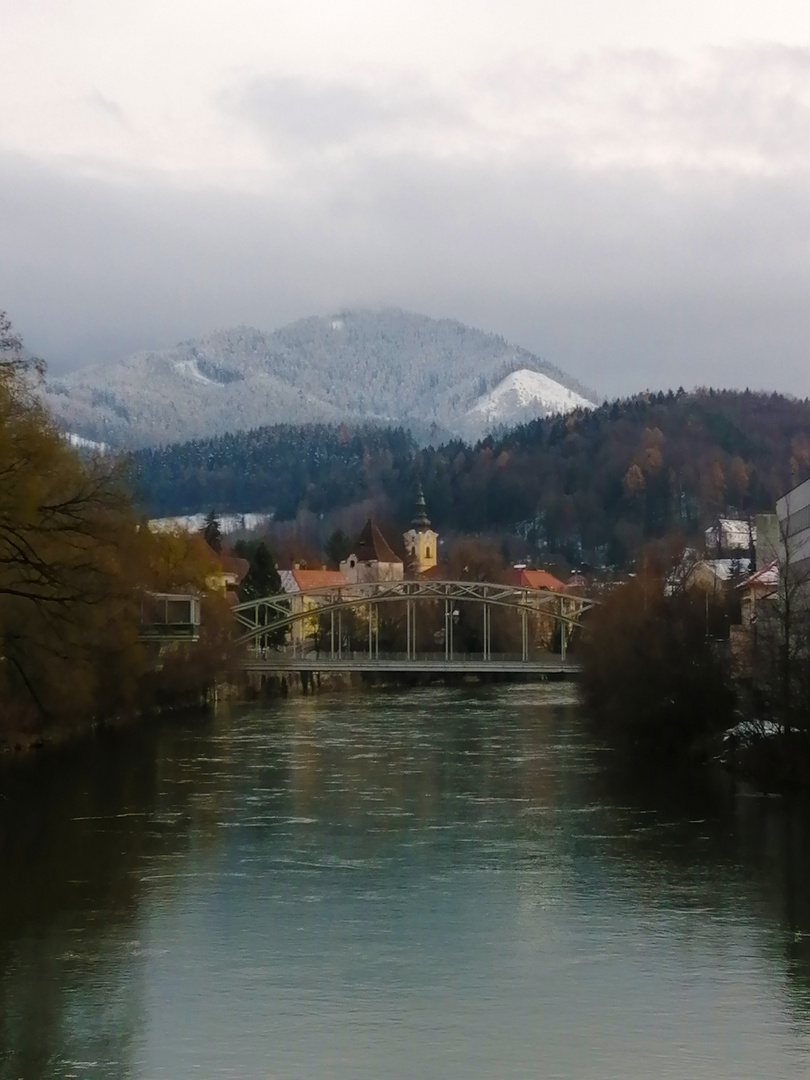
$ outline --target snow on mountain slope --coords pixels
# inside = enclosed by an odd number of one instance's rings
[[[594,403],[546,375],[529,369],[519,369],[509,374],[490,391],[479,399],[467,412],[467,417],[470,422],[491,426],[531,417],[565,413],[579,407],[593,407]]]
[[[71,446],[80,449],[95,451],[99,453],[104,454],[108,448],[106,444],[85,438],[73,432],[67,432],[64,436]]]
[[[241,531],[254,531],[270,524],[273,519],[273,514],[251,512],[242,514],[225,514],[217,516],[222,535],[227,535]],[[151,530],[158,533],[171,532],[178,530],[190,532],[202,532],[208,516],[202,512],[196,514],[150,519],[148,523]]]
[[[282,423],[366,422],[407,425],[418,437],[434,440],[462,434],[473,439],[482,436],[487,423],[509,424],[549,411],[564,411],[586,401],[588,391],[540,357],[505,340],[449,319],[437,319],[392,308],[379,311],[345,311],[332,316],[310,317],[268,333],[245,326],[216,331],[163,350],[144,351],[103,367],[88,367],[45,382],[40,393],[60,429],[115,447],[152,445]]]

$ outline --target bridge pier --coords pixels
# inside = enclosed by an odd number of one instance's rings
[[[415,606],[412,598],[406,599],[406,616],[407,630],[406,653],[408,659],[415,659],[417,651],[416,636],[416,623]]]

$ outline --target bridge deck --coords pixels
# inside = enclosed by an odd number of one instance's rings
[[[479,658],[379,658],[359,656],[338,658],[309,656],[301,657],[268,654],[267,658],[253,657],[242,660],[242,669],[249,672],[272,673],[303,671],[310,672],[416,673],[520,674],[528,676],[557,675],[577,675],[580,669],[578,663],[552,656],[547,658],[523,661],[519,659]]]

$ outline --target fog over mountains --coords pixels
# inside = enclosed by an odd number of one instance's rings
[[[380,311],[352,311],[329,317],[309,317],[270,333],[247,327],[215,332],[164,351],[140,352],[112,365],[86,368],[46,382],[41,394],[63,430],[114,446],[133,446],[172,442],[277,423],[363,421],[406,425],[420,438],[433,439],[456,435],[474,439],[495,427],[591,404],[596,396],[556,368],[526,350],[458,322],[391,309]]]

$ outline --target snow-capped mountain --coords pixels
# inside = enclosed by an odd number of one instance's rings
[[[490,428],[500,425],[552,414],[566,413],[581,407],[593,407],[595,403],[581,394],[543,373],[525,368],[510,373],[490,391],[482,396],[467,412],[466,417],[472,426]]]
[[[280,423],[364,421],[408,426],[418,438],[434,441],[451,435],[482,436],[488,428],[587,404],[594,398],[574,380],[535,355],[500,338],[458,323],[392,309],[380,311],[350,311],[335,316],[307,318],[270,333],[244,327],[215,332],[166,350],[138,353],[112,365],[86,368],[46,383],[42,395],[60,427],[76,436],[115,447],[166,443]]]

